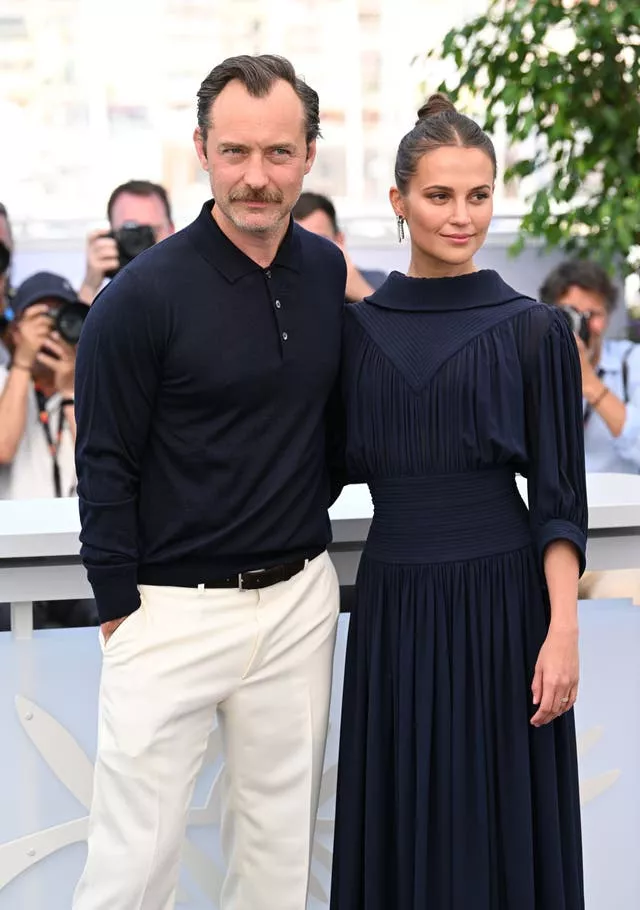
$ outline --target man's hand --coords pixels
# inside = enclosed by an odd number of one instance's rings
[[[604,388],[604,386],[595,369],[591,360],[590,352],[580,337],[576,335],[575,338],[579,353],[582,379],[582,395],[585,400],[589,402],[595,400]]]
[[[104,230],[96,230],[89,234],[87,242],[87,250],[86,273],[79,294],[82,300],[90,304],[98,293],[107,273],[119,268],[119,259],[116,241],[107,235]]]
[[[357,268],[344,246],[341,247],[347,267],[347,273],[345,293],[345,298],[351,302],[356,302],[372,294],[374,290],[369,284]]]
[[[50,308],[45,304],[36,304],[27,308],[15,325],[15,354],[14,359],[16,363],[25,368],[32,368],[44,343],[45,343],[51,332],[52,321],[48,313]]]
[[[104,644],[106,645],[110,638],[118,627],[129,617],[127,616],[112,620],[111,620],[101,624],[101,628]]]
[[[46,339],[42,348],[37,356],[37,361],[51,370],[56,391],[60,393],[63,398],[74,398],[74,379],[76,359],[76,349],[64,341],[57,332],[52,332]]]

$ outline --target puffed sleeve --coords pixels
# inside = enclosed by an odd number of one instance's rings
[[[580,364],[575,340],[563,316],[554,308],[541,306],[532,322],[525,368],[525,411],[528,463],[527,477],[529,510],[533,536],[542,566],[545,549],[555,540],[567,540],[575,545],[580,560],[580,574],[584,573],[588,522]]]

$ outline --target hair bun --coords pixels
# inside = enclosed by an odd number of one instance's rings
[[[456,112],[455,107],[451,101],[444,93],[436,92],[430,96],[417,112],[418,119],[418,123],[423,120],[446,112]]]

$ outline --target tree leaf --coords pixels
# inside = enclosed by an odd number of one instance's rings
[[[527,199],[529,209],[521,224],[521,235],[511,251],[521,251],[525,236],[537,236],[549,244],[576,250],[600,261],[628,260],[631,247],[638,242],[637,200],[640,194],[640,8],[637,0],[595,3],[591,0],[535,0],[490,0],[486,13],[448,32],[439,48],[429,49],[425,58],[455,63],[455,70],[443,88],[457,104],[471,93],[470,109],[484,108],[485,128],[492,133],[501,119],[514,148],[527,139],[527,150],[505,174],[505,181],[527,177],[538,185]]]

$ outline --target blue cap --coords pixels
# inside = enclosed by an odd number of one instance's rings
[[[10,301],[12,310],[17,318],[28,307],[48,299],[55,299],[67,303],[73,303],[80,302],[76,292],[68,280],[57,274],[46,272],[39,272],[29,277],[18,287]]]

